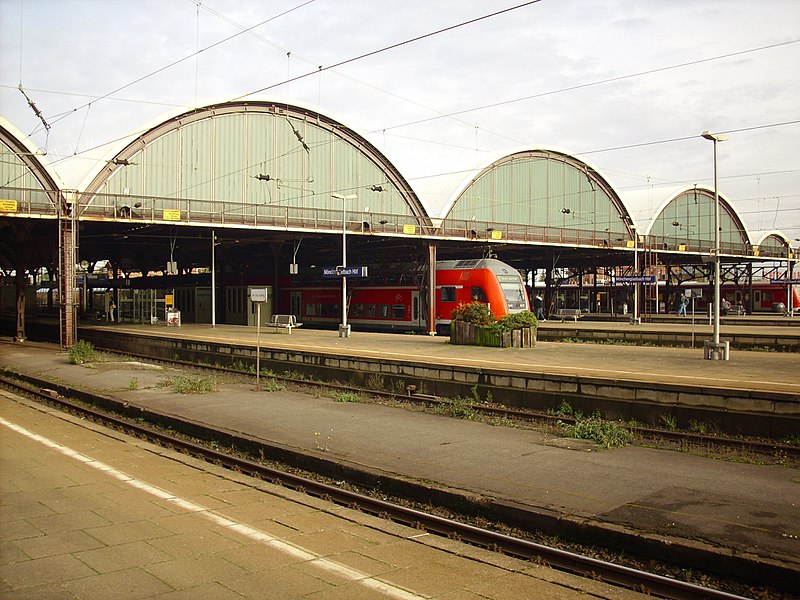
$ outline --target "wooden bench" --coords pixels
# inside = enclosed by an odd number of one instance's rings
[[[295,315],[283,314],[273,314],[269,325],[277,330],[285,329],[290,335],[293,328],[302,326],[302,323],[297,323]]]
[[[576,321],[584,315],[581,309],[572,309],[562,308],[557,310],[556,316],[563,322],[567,318],[573,318],[574,322],[578,322]]]

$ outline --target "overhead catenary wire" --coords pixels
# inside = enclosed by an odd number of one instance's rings
[[[183,57],[155,70],[111,91],[93,99],[94,102],[110,98],[113,95],[172,67],[195,57],[201,53],[207,51],[224,43],[249,31],[297,10],[315,1],[316,0],[307,0],[301,4],[262,21],[250,27],[243,31],[240,31],[228,37],[213,43],[189,55]],[[68,111],[63,112],[53,117],[53,123],[57,122],[69,115],[85,107],[86,103]]]
[[[768,45],[685,62],[622,75],[590,82],[575,85],[525,96],[453,111],[441,115],[390,126],[382,127],[381,131],[406,127],[430,122],[445,117],[451,117],[525,101],[587,88],[663,72],[744,55],[755,52],[772,49],[800,42],[800,38]]]
[[[270,85],[239,96],[232,99],[232,101],[241,100],[250,96],[290,83],[306,78],[319,72],[333,69],[407,45],[447,32],[516,10],[525,7],[541,2],[543,0],[529,0],[529,1],[452,25],[374,50],[326,66],[320,65],[318,69],[294,77],[282,82],[278,82]]]
[[[630,147],[640,147],[660,143],[667,143],[673,141],[678,141],[691,139],[697,136],[687,136],[684,138],[673,138],[665,140],[658,140],[654,142],[644,142],[627,146],[620,146],[591,150],[581,153],[584,154],[602,152],[607,152]],[[743,51],[741,52],[723,55],[725,57],[738,55],[747,51]],[[784,45],[788,43],[794,43],[799,40],[788,41],[774,46]],[[683,63],[681,66],[688,64],[695,64],[702,61],[694,61],[690,63]],[[646,71],[641,73],[648,73],[655,72],[662,69],[655,69],[657,70]],[[776,126],[778,125],[769,125],[767,126],[762,126],[760,127]],[[90,102],[87,106],[87,108],[92,104]],[[315,74],[320,71],[314,71]],[[594,85],[590,83],[585,85]],[[750,51],[758,50],[757,48]],[[703,59],[707,61],[711,59]],[[475,149],[477,152],[477,147]]]

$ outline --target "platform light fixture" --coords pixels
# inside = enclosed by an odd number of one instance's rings
[[[714,247],[713,251],[714,273],[713,329],[713,338],[711,343],[705,345],[705,358],[715,360],[729,360],[728,345],[720,343],[720,306],[721,302],[720,293],[721,274],[720,269],[720,209],[718,188],[717,143],[727,140],[724,136],[713,134],[708,131],[704,131],[701,137],[713,143],[713,168],[714,190]]]
[[[346,268],[347,264],[346,241],[346,201],[357,199],[357,195],[353,194],[349,195],[345,195],[334,193],[330,196],[342,201],[342,269]],[[347,276],[342,272],[342,320],[339,329],[339,337],[350,337],[350,327],[347,323]]]

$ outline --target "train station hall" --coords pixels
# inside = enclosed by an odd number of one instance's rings
[[[758,281],[791,279],[794,249],[781,231],[748,232],[732,199],[709,187],[694,185],[629,194],[618,193],[597,166],[563,150],[542,147],[514,149],[473,168],[411,184],[376,147],[348,126],[312,108],[270,101],[233,101],[180,112],[121,140],[91,169],[78,189],[64,189],[57,168],[10,123],[1,121],[0,264],[3,314],[12,314],[24,294],[29,314],[60,312],[67,336],[74,335],[74,322],[117,306],[119,320],[144,321],[163,318],[167,308],[179,309],[185,321],[251,325],[254,313],[248,289],[268,288],[266,319],[273,313],[302,314],[306,309],[338,314],[344,307],[354,313],[353,289],[393,285],[415,289],[412,325],[434,334],[442,287],[436,280],[437,265],[447,262],[469,269],[470,261],[494,259],[520,274],[529,294],[541,295],[547,313],[566,307],[598,314],[631,312],[638,317],[670,311],[677,295],[687,286],[696,285],[707,302],[714,265],[718,258],[721,279],[735,303],[748,313],[776,304],[782,285],[757,290]],[[350,295],[329,294],[330,301],[305,302],[300,289],[346,287],[349,279]],[[378,318],[396,313],[390,300],[377,302]]]

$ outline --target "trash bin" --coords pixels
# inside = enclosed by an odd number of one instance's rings
[[[167,326],[174,326],[181,327],[181,314],[179,310],[167,310]]]
[[[786,307],[784,303],[780,302],[777,302],[772,304],[772,311],[779,314],[782,314],[786,312]]]

